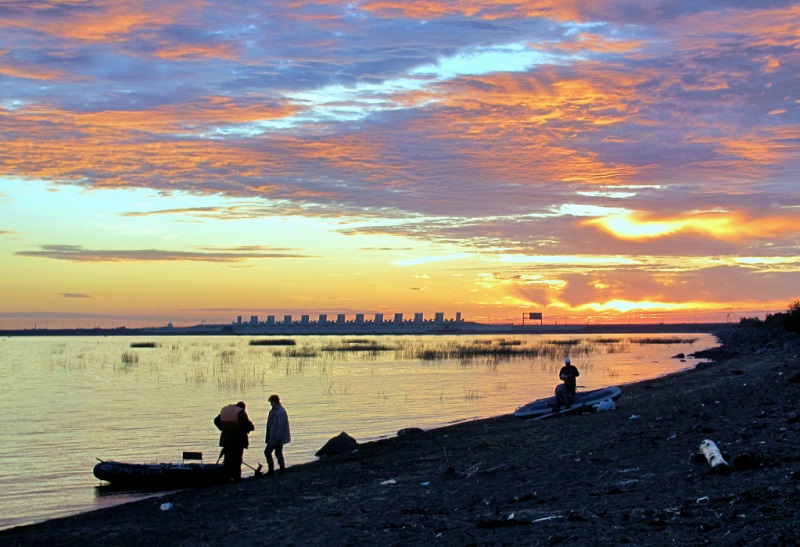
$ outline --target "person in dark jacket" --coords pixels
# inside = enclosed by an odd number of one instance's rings
[[[283,454],[283,446],[291,441],[290,429],[289,424],[288,415],[285,409],[281,404],[280,399],[278,395],[271,395],[268,400],[271,406],[266,425],[266,447],[264,453],[267,460],[268,467],[268,471],[267,475],[275,475],[274,462],[272,456],[273,451],[278,462],[279,468],[279,473],[285,472],[285,462]]]
[[[219,441],[224,457],[224,464],[226,475],[232,480],[241,480],[241,468],[243,457],[243,452],[249,445],[249,433],[255,429],[246,412],[246,403],[240,402],[223,407],[218,416],[214,419],[214,423],[221,432]]]
[[[566,358],[565,363],[559,373],[559,378],[564,382],[555,389],[556,404],[554,412],[558,412],[562,406],[568,409],[572,404],[576,391],[576,379],[580,374],[577,368],[571,364],[570,358]]]

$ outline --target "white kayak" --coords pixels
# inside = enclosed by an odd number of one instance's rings
[[[518,417],[529,418],[546,417],[547,415],[564,414],[575,412],[602,402],[608,400],[616,401],[621,395],[621,391],[616,385],[604,388],[582,392],[577,392],[570,407],[560,409],[558,412],[554,412],[556,404],[556,400],[555,396],[539,399],[531,402],[516,409],[514,415]]]

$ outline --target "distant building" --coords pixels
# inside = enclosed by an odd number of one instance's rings
[[[336,313],[335,320],[329,319],[330,315],[322,313],[318,315],[318,321],[312,321],[310,314],[302,314],[298,322],[294,323],[292,314],[283,315],[281,322],[273,315],[268,315],[264,322],[259,322],[259,315],[251,315],[248,322],[244,322],[242,314],[235,317],[235,325],[246,325],[253,326],[266,325],[271,326],[282,325],[286,326],[299,325],[309,326],[314,324],[325,325],[344,325],[348,324],[346,313]],[[423,312],[417,312],[413,314],[413,319],[406,321],[403,313],[393,313],[393,319],[388,320],[385,313],[375,313],[372,324],[381,325],[388,323],[400,325],[406,322],[412,322],[416,324],[426,323]],[[457,312],[452,320],[447,319],[444,312],[435,312],[433,319],[426,322],[442,326],[451,321],[459,323],[464,321],[461,312]],[[365,325],[371,322],[364,313],[356,313],[351,323],[355,325]],[[532,320],[535,316],[540,319],[541,314],[530,314]]]

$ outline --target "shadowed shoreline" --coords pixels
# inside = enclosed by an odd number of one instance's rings
[[[652,545],[675,544],[787,544],[800,536],[796,513],[800,506],[800,346],[796,335],[768,328],[721,326],[712,331],[723,345],[702,354],[712,362],[673,375],[624,386],[617,411],[528,422],[506,415],[363,444],[353,453],[291,467],[286,475],[182,492],[0,532],[0,545],[202,545],[283,543],[289,545],[420,544],[428,542],[451,545],[514,544]],[[714,440],[728,461],[748,453],[756,467],[722,474],[693,457],[704,439]],[[159,509],[166,500],[175,506],[167,512]],[[286,458],[291,466],[291,444]]]

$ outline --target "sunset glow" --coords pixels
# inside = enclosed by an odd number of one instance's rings
[[[465,1],[265,2],[257,3],[88,0],[84,2],[4,2],[0,19],[0,328],[188,325],[232,321],[238,315],[421,313],[430,318],[438,312],[480,322],[517,321],[528,311],[543,312],[546,323],[727,321],[781,311],[800,294],[800,34],[795,30],[800,8],[773,0],[714,3],[613,1],[567,2],[469,0]]]
[[[632,216],[611,216],[585,221],[586,225],[599,227],[612,235],[621,239],[642,240],[650,238],[665,237],[683,232],[724,240],[761,239],[774,236],[789,235],[800,232],[800,218],[784,217],[770,217],[758,219],[749,219],[740,214],[697,214],[676,218],[655,220],[640,220]]]

